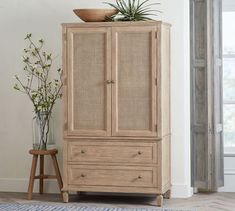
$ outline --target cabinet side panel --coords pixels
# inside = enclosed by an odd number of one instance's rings
[[[67,135],[67,121],[68,123],[67,116],[68,118],[67,110],[68,104],[67,95],[67,31],[66,27],[63,27],[62,30],[62,42],[63,66],[63,93],[64,117],[64,136]],[[68,190],[67,173],[67,143],[64,139],[63,144],[63,191],[67,191]]]
[[[161,123],[161,129],[162,129],[161,133],[162,137],[170,134],[171,132],[170,121],[171,123],[170,112],[171,112],[170,105],[170,58],[170,27],[168,26],[162,25],[161,32],[161,116],[162,114]]]
[[[164,192],[164,189],[167,190],[170,188],[171,182],[171,168],[170,164],[171,160],[171,149],[170,151],[171,145],[171,136],[169,135],[170,136],[165,136],[162,140],[162,188]]]

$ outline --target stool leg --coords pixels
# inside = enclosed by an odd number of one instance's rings
[[[28,189],[28,199],[30,200],[32,199],[32,195],[34,183],[34,181],[36,170],[37,165],[38,155],[33,155],[33,157],[31,169],[29,184]]]
[[[63,184],[59,168],[57,160],[55,155],[51,155],[51,159],[52,158],[55,171],[59,187],[60,191],[62,190]]]
[[[44,169],[44,155],[40,155],[40,181],[39,186],[40,184],[39,189],[39,193],[42,194],[43,194],[43,183]]]

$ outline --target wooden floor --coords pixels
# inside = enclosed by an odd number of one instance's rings
[[[52,204],[57,204],[81,206],[88,206],[111,207],[120,207],[131,208],[144,207],[153,208],[154,198],[149,197],[131,196],[98,196],[88,195],[82,194],[79,199],[78,196],[74,194],[70,196],[70,203],[66,204],[62,203],[62,199],[60,195],[56,194],[45,194],[41,195],[37,194],[33,194],[33,200],[28,202],[26,193],[5,193],[1,192],[0,195],[0,203],[25,203],[46,202]],[[215,193],[211,194],[197,194],[190,198],[186,199],[164,199],[164,207],[171,208],[186,209],[190,209],[194,211],[235,211],[235,193]]]

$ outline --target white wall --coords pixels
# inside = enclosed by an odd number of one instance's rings
[[[0,191],[19,191],[23,192],[27,191],[27,186],[29,173],[31,162],[31,156],[27,153],[31,146],[31,130],[32,108],[29,100],[25,97],[14,91],[12,87],[14,83],[13,74],[19,74],[22,69],[21,57],[22,51],[25,46],[24,36],[31,31],[36,38],[45,38],[48,50],[59,56],[55,62],[55,66],[61,65],[61,28],[60,24],[63,22],[75,22],[80,20],[72,13],[72,8],[91,7],[103,7],[102,0],[94,0],[90,1],[86,0],[61,0],[57,1],[53,0],[0,0],[0,97],[1,101],[0,106]],[[191,195],[190,180],[190,166],[189,105],[189,29],[188,0],[162,0],[162,19],[172,24],[172,181],[173,197],[187,197]],[[54,113],[57,145],[59,149],[59,162],[61,167],[62,155],[62,108],[61,103],[58,103]],[[48,183],[48,187],[47,191],[52,192],[58,191],[54,182]],[[46,168],[51,172],[51,164]]]

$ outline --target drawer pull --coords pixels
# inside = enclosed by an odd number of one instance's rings
[[[86,175],[85,174],[81,174],[81,176],[83,179]]]
[[[138,155],[141,155],[143,153],[140,151],[138,151]]]
[[[85,151],[83,150],[80,151],[82,152],[80,153],[85,154]]]
[[[139,174],[138,179],[142,179],[142,175],[141,177]]]

